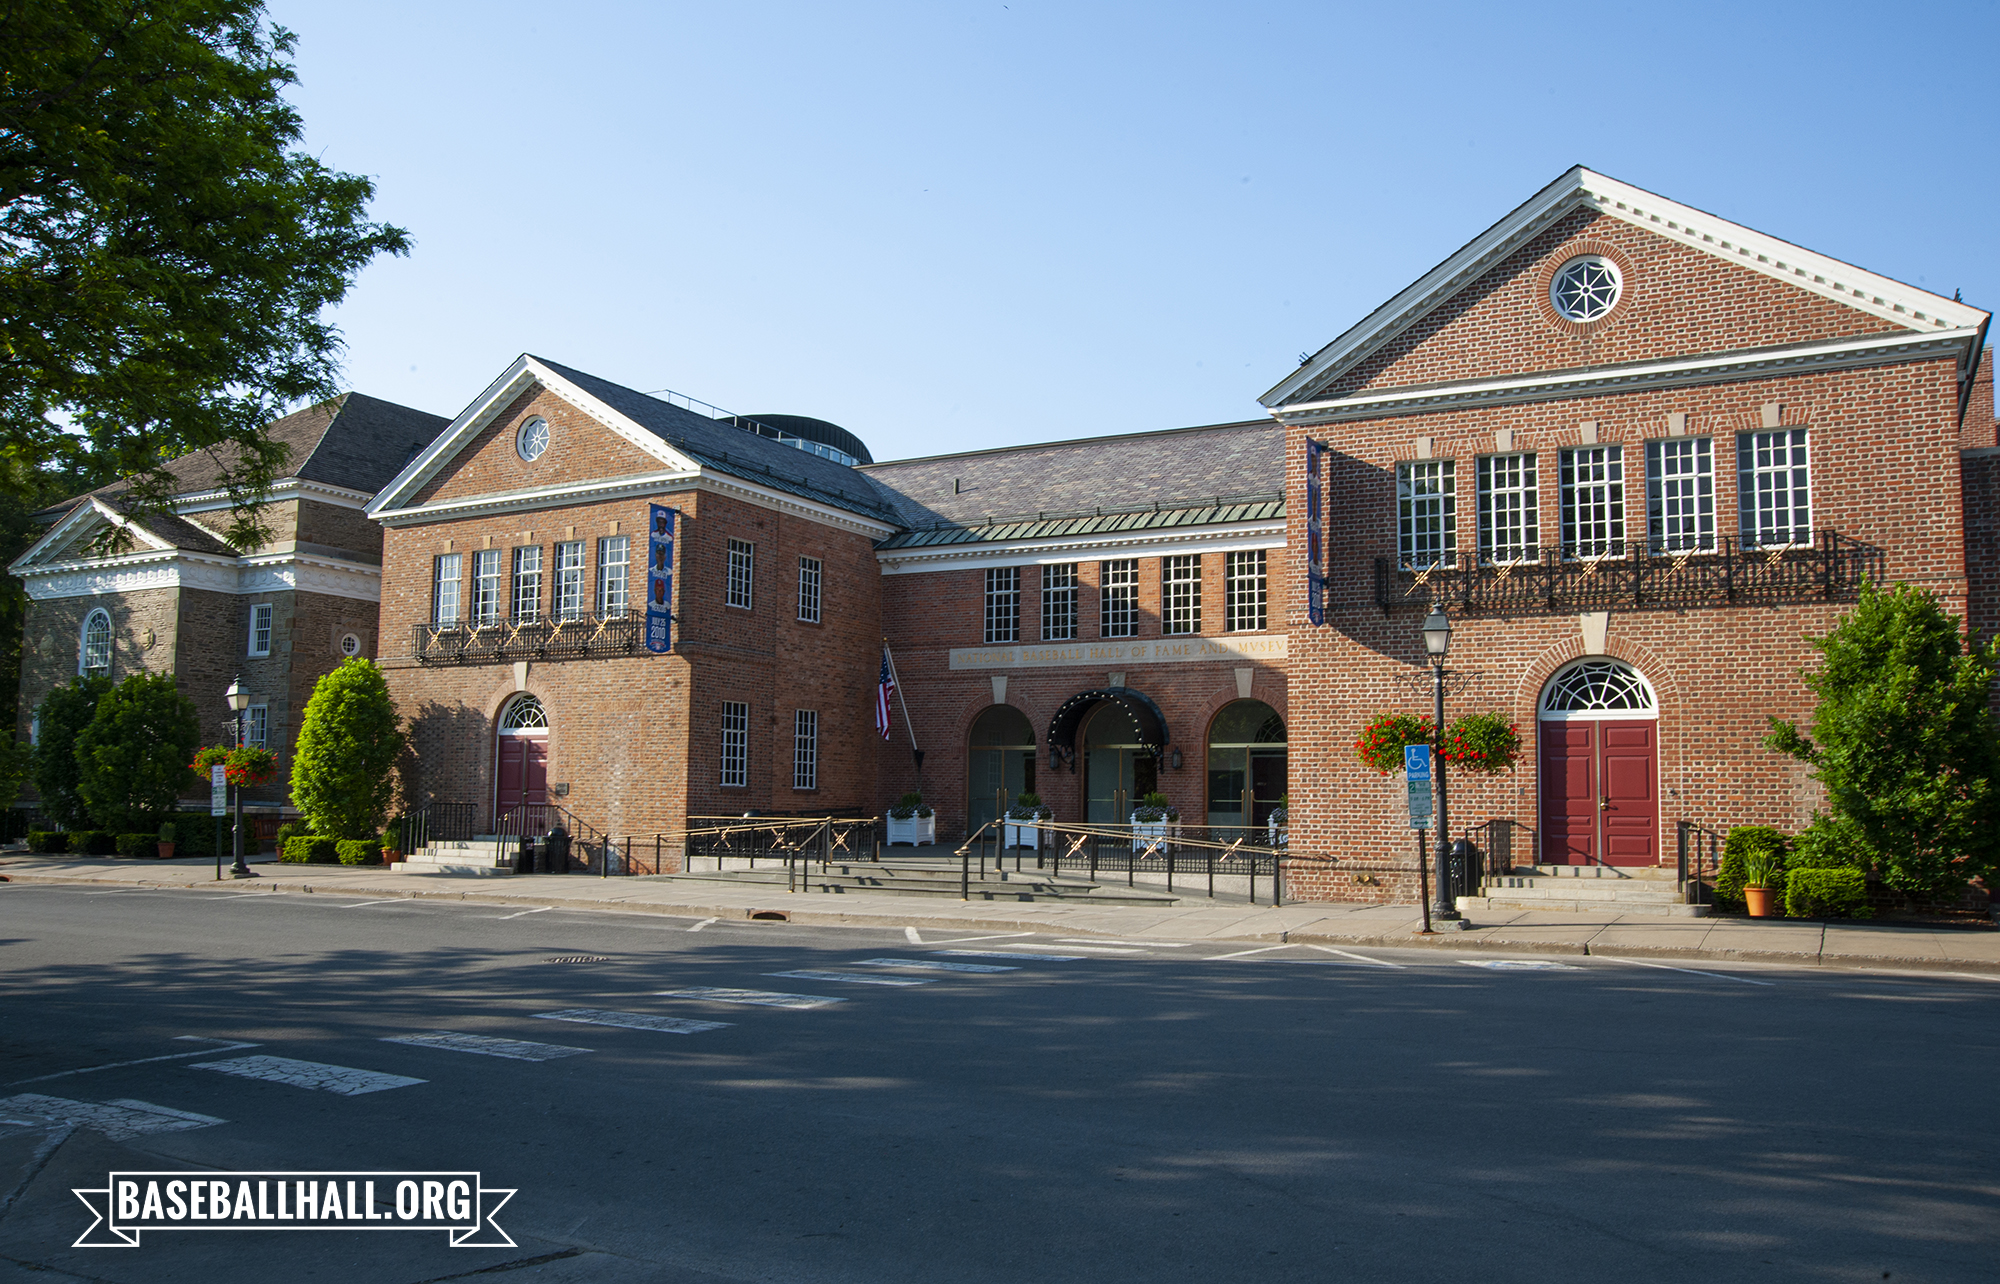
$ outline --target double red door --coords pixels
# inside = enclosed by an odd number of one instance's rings
[[[1658,863],[1657,723],[1650,720],[1610,721],[1542,721],[1539,726],[1543,832],[1542,859],[1545,863],[1649,865]]]
[[[498,739],[496,770],[496,820],[521,803],[542,804],[547,803],[547,740],[545,735],[499,735]]]

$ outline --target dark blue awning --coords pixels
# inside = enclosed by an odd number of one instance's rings
[[[1118,704],[1129,713],[1138,728],[1140,745],[1156,755],[1163,753],[1170,740],[1165,718],[1158,705],[1148,696],[1130,688],[1110,688],[1077,693],[1064,702],[1052,718],[1046,737],[1049,748],[1062,757],[1074,761],[1077,733],[1085,717],[1101,703],[1108,701]]]

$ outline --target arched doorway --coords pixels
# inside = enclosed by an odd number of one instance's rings
[[[1082,731],[1082,754],[1087,822],[1095,824],[1118,824],[1126,822],[1140,799],[1157,789],[1156,746],[1148,742],[1135,715],[1123,704],[1106,699],[1092,710]]]
[[[1539,699],[1538,729],[1543,863],[1653,865],[1659,862],[1659,831],[1657,701],[1650,685],[1635,669],[1615,659],[1595,658],[1573,662],[1552,676]]]
[[[523,693],[511,699],[501,712],[496,733],[494,818],[496,829],[501,817],[520,805],[543,805],[548,801],[546,767],[549,724],[546,709],[535,696]]]
[[[1034,792],[1037,747],[1034,730],[1026,715],[1009,705],[994,705],[979,713],[969,734],[967,798],[968,834],[994,820],[1022,792]]]
[[[1266,826],[1272,811],[1287,791],[1287,733],[1282,719],[1272,707],[1260,700],[1244,699],[1227,704],[1211,723],[1207,752],[1207,824],[1211,827]]]

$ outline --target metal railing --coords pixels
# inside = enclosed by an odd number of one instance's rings
[[[403,817],[400,826],[398,850],[407,855],[420,851],[434,842],[461,842],[471,840],[475,835],[477,818],[477,804],[462,802],[434,802]]]
[[[1461,896],[1478,896],[1486,878],[1511,872],[1514,867],[1514,832],[1518,824],[1510,818],[1495,818],[1466,829],[1453,844],[1446,868],[1448,894],[1453,898]]]
[[[1677,880],[1686,904],[1695,905],[1711,903],[1712,885],[1719,867],[1722,838],[1718,832],[1691,821],[1677,821]]]
[[[880,860],[880,823],[877,817],[689,817],[689,827],[679,836],[682,872],[696,872],[696,860],[711,859],[720,873],[731,859],[744,862],[744,868],[755,869],[758,860],[782,861],[787,867],[794,888],[804,866],[817,859],[823,867],[836,860]],[[659,873],[672,840],[669,835],[654,835],[654,871]]]
[[[489,623],[416,624],[413,628],[413,654],[421,665],[491,663],[527,659],[558,660],[638,653],[642,637],[642,617],[634,612],[605,618],[540,619],[529,621],[500,620]]]
[[[580,865],[584,871],[604,877],[613,872],[629,872],[613,840],[568,809],[553,803],[518,804],[499,816],[495,829],[500,842],[497,863],[518,868],[527,842],[547,835],[559,825],[568,836],[569,842],[563,869],[549,871],[563,874]]]
[[[1730,538],[1706,540],[1694,548],[1670,548],[1642,541],[1550,546],[1523,551],[1521,557],[1500,561],[1484,555],[1448,553],[1429,566],[1390,557],[1376,558],[1376,603],[1380,608],[1427,607],[1434,601],[1469,612],[1512,614],[1625,606],[1685,608],[1845,599],[1856,595],[1864,578],[1880,578],[1883,551],[1823,529],[1807,543],[1745,546]]]
[[[1047,869],[1060,878],[1065,865],[1096,883],[1101,873],[1125,873],[1127,886],[1135,886],[1138,873],[1164,874],[1168,891],[1174,890],[1176,876],[1205,881],[1207,897],[1214,898],[1216,876],[1247,878],[1249,901],[1257,904],[1257,881],[1260,876],[1270,879],[1272,905],[1282,904],[1282,850],[1269,846],[1267,827],[1194,827],[1118,824],[1089,825],[1004,819],[982,825],[956,851],[962,862],[962,896],[970,887],[970,861],[976,852],[983,877],[989,844],[996,872],[1010,853],[1019,872],[1031,858],[1036,869]],[[1038,835],[1035,847],[1002,847],[1007,827]]]

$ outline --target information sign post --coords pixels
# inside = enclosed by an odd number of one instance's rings
[[[211,803],[211,818],[222,817],[228,815],[228,790],[225,765],[215,763],[210,769]],[[222,849],[221,826],[214,825],[216,869],[215,878],[220,882],[222,866]]]
[[[1411,828],[1417,831],[1418,866],[1420,877],[1420,900],[1423,907],[1423,933],[1430,933],[1433,929],[1431,919],[1426,834],[1432,820],[1432,748],[1427,745],[1406,745],[1404,751]]]

